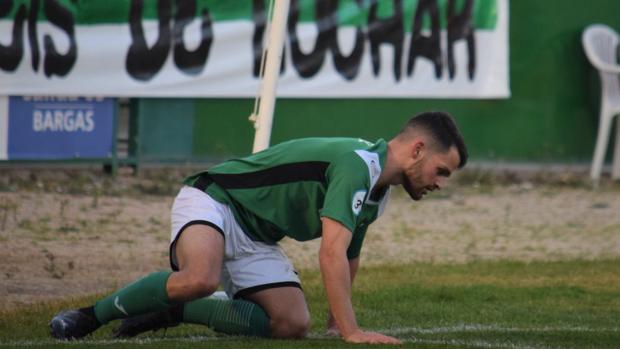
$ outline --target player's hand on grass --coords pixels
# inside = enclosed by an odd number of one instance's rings
[[[358,330],[344,338],[346,342],[353,343],[383,344],[403,344],[399,339],[374,332],[369,332]]]

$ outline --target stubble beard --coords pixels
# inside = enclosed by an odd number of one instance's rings
[[[412,183],[406,175],[404,175],[403,182],[403,187],[408,194],[411,198],[412,200],[417,201],[421,200],[423,196],[422,193],[422,189],[418,190],[414,187]]]

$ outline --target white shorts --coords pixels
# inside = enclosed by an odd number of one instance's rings
[[[204,224],[213,227],[223,235],[225,242],[225,248],[221,276],[221,283],[225,291],[230,298],[239,298],[251,293],[264,289],[287,286],[300,287],[300,280],[291,263],[279,245],[271,245],[261,242],[251,240],[243,231],[236,221],[232,212],[228,206],[216,201],[203,191],[189,186],[184,186],[180,191],[173,204],[171,216],[171,231],[170,262],[173,270],[178,270],[177,260],[175,250],[176,241],[185,228],[194,224]]]

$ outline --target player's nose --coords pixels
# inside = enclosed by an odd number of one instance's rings
[[[446,179],[442,177],[438,177],[434,185],[433,191],[434,190],[439,190],[443,188],[446,183]]]

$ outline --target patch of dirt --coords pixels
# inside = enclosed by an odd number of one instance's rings
[[[589,189],[526,184],[506,186],[451,188],[451,193],[435,195],[415,203],[400,189],[394,190],[385,214],[369,227],[362,252],[362,265],[374,265],[388,263],[463,263],[480,260],[549,261],[583,259],[583,260],[620,258],[620,191],[616,189],[605,191],[593,191]],[[296,266],[318,268],[317,252],[320,242],[301,243],[288,240],[283,243],[291,258],[297,262]]]
[[[0,227],[0,310],[40,301],[72,297],[109,291],[150,272],[168,268],[169,210],[182,177],[176,173],[135,178],[130,175],[122,175],[112,180],[100,174],[42,176],[38,172],[33,181],[32,173],[3,172],[0,178]],[[486,176],[485,182],[458,179],[455,185],[420,202],[412,202],[403,191],[396,189],[384,215],[370,227],[362,253],[362,266],[371,264],[427,262],[438,263],[461,263],[476,260],[506,259],[523,261],[616,258],[620,256],[620,190],[615,184],[594,192],[585,185],[561,185],[518,180],[489,182]],[[297,268],[318,268],[317,254],[319,241],[303,243],[285,240],[282,244]]]
[[[29,193],[0,193],[0,206],[10,203],[15,207],[15,211],[8,212],[3,228],[0,232],[0,281],[0,308],[44,300],[90,294],[115,288],[127,281],[154,270],[167,268],[167,254],[169,211],[173,197],[147,196],[140,198],[118,197],[99,197],[95,205],[92,197],[63,194]],[[3,212],[0,211],[0,228],[2,228]]]

